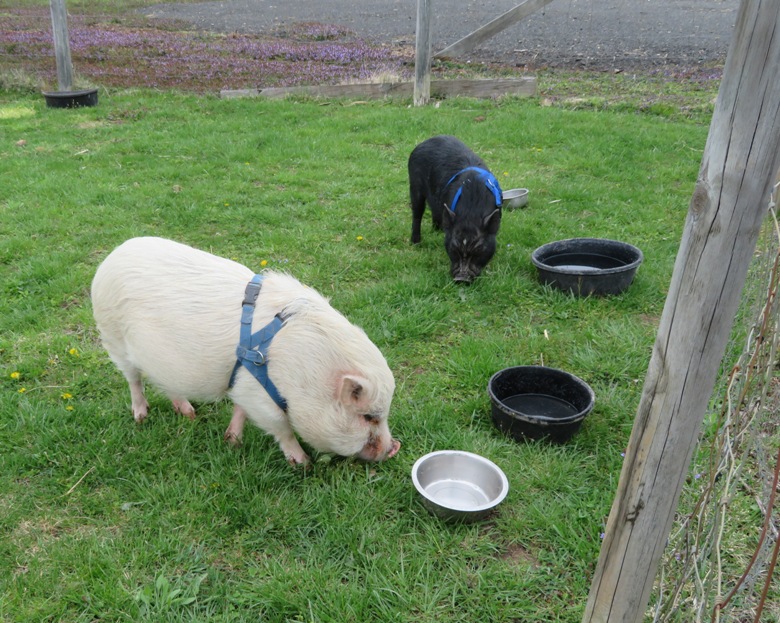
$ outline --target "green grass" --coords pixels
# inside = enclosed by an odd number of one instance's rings
[[[707,132],[705,123],[632,112],[547,106],[534,99],[446,100],[437,108],[410,109],[409,103],[227,100],[167,92],[123,90],[102,94],[98,107],[76,110],[47,109],[41,96],[0,92],[0,470],[0,622],[52,621],[501,621],[576,622],[581,618],[660,314]],[[290,469],[272,439],[256,429],[246,431],[244,448],[233,450],[222,441],[231,405],[200,405],[195,424],[175,415],[161,394],[150,392],[150,417],[141,427],[132,423],[127,386],[99,344],[87,295],[94,269],[112,248],[130,236],[167,236],[259,268],[263,260],[321,291],[381,347],[397,379],[390,426],[403,445],[398,456],[380,465],[323,457],[307,472]],[[463,288],[451,282],[441,236],[425,219],[422,245],[411,247],[406,162],[413,145],[436,133],[455,133],[482,155],[504,188],[530,187],[530,205],[504,215],[496,257],[476,283]],[[543,363],[581,375],[596,391],[597,405],[578,435],[565,445],[518,444],[499,435],[491,425],[486,385],[491,374],[505,366]],[[417,456],[444,447],[475,451],[499,463],[510,479],[511,493],[496,514],[476,525],[447,525],[429,515],[416,498],[408,473]],[[529,257],[534,248],[551,240],[584,235],[617,238],[640,246],[646,259],[627,293],[608,299],[579,299],[539,286]]]

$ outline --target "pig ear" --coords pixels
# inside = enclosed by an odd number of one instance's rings
[[[489,215],[483,219],[483,226],[487,233],[493,235],[497,234],[500,225],[501,217],[501,209],[497,208]]]
[[[340,400],[343,404],[357,408],[365,407],[368,403],[368,398],[366,395],[366,390],[367,380],[361,377],[352,375],[343,375],[338,382],[339,384],[338,393]]]

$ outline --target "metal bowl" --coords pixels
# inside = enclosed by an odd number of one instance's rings
[[[639,266],[643,260],[643,254],[638,248],[630,244],[614,240],[593,238],[575,238],[548,243],[536,249],[532,254],[531,259],[538,271],[540,281],[578,296],[601,295],[613,295],[622,293],[632,282]]]
[[[512,209],[521,208],[527,205],[528,201],[528,189],[524,188],[506,190],[502,194],[502,204],[508,209]]]
[[[498,429],[519,441],[546,438],[558,442],[567,441],[579,428],[595,404],[595,394],[583,380],[563,370],[541,366],[518,366],[502,370],[493,375],[488,384],[488,391],[492,405],[492,421]]]
[[[464,451],[450,450],[431,452],[418,459],[412,469],[412,480],[426,508],[435,515],[448,520],[471,521],[482,519],[504,500],[509,490],[509,483],[503,471],[491,461],[479,455]]]

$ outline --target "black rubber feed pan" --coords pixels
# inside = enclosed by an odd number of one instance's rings
[[[501,370],[492,376],[487,387],[492,405],[492,421],[497,428],[518,441],[547,438],[557,442],[567,441],[580,428],[583,421],[593,408],[595,401],[595,396],[591,388],[579,378],[562,370],[541,366],[518,366]]]
[[[43,92],[44,97],[48,107],[55,108],[73,108],[93,106],[97,105],[98,101],[98,89],[86,89],[88,90],[68,91]]]
[[[614,240],[593,238],[575,238],[548,243],[536,249],[531,256],[532,261],[537,268],[540,281],[578,296],[603,295],[613,295],[622,293],[630,286],[643,259],[643,254],[638,248],[630,244]]]

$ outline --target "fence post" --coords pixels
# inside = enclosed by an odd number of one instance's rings
[[[430,0],[418,0],[416,30],[415,82],[414,87],[414,106],[421,106],[427,104],[430,99],[430,77],[432,44],[431,33],[431,9]]]
[[[682,239],[634,425],[582,623],[638,623],[642,622],[700,429],[715,382],[768,203],[780,157],[780,9],[778,0],[742,0],[696,185],[690,204]]]
[[[52,22],[55,53],[59,91],[68,91],[72,90],[73,78],[72,64],[69,45],[69,40],[67,22],[67,13],[65,5],[65,0],[50,0],[50,6]]]

